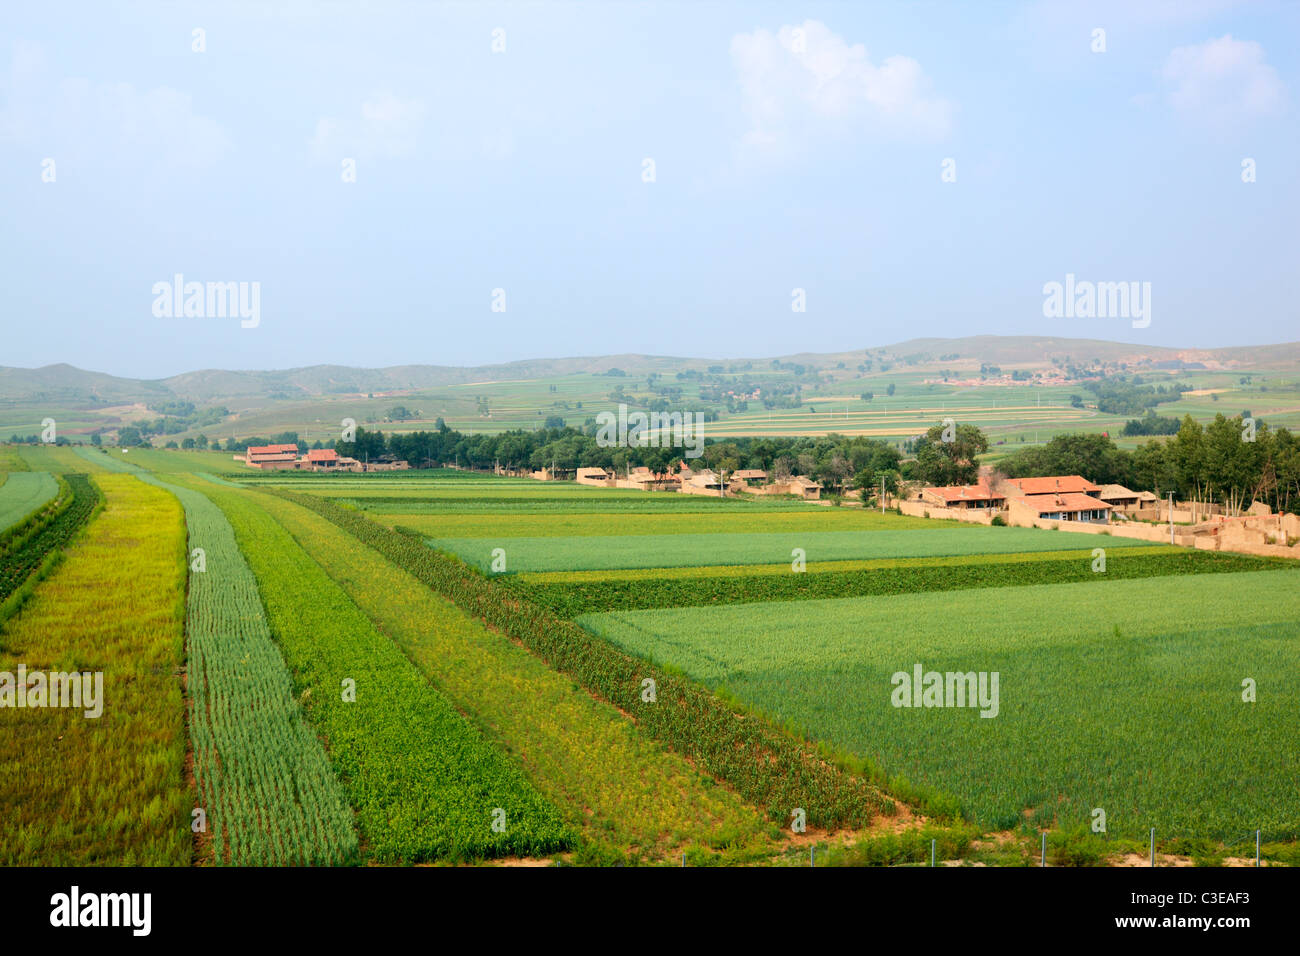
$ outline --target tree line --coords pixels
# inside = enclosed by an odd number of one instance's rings
[[[1186,415],[1176,433],[1166,441],[1152,439],[1130,452],[1119,448],[1107,436],[1087,434],[1059,435],[1042,447],[1023,449],[1003,459],[997,467],[1010,478],[1070,474],[1079,474],[1098,484],[1119,484],[1165,497],[1172,492],[1181,501],[1215,502],[1234,512],[1257,500],[1279,511],[1300,512],[1300,440],[1286,428],[1272,429],[1266,422],[1239,415],[1230,419],[1220,413],[1206,426]]]

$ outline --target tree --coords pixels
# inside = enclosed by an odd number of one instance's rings
[[[1106,435],[1080,433],[1054,436],[1045,446],[1020,450],[1003,460],[1000,467],[1007,476],[1013,478],[1078,474],[1099,484],[1128,484],[1132,479],[1132,459],[1118,448]]]
[[[1179,498],[1207,501],[1209,491],[1205,471],[1204,428],[1187,414],[1178,432],[1166,447],[1166,456],[1172,471],[1175,491]]]
[[[1163,498],[1169,491],[1174,490],[1176,483],[1173,467],[1166,453],[1166,445],[1153,439],[1143,445],[1137,447],[1133,453],[1132,473],[1133,477],[1133,487],[1137,490],[1151,491]]]
[[[988,439],[977,426],[970,424],[958,424],[955,429],[952,442],[943,441],[944,425],[934,425],[916,442],[916,458],[910,469],[912,477],[931,485],[971,484],[977,479],[979,469],[976,456],[988,450]]]
[[[888,386],[886,390],[887,395],[892,397],[895,393],[896,389],[895,385],[891,383]]]

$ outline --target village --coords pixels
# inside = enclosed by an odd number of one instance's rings
[[[996,525],[1043,528],[1133,538],[1206,550],[1221,550],[1300,559],[1300,514],[1275,514],[1267,504],[1255,501],[1243,514],[1227,514],[1221,503],[1167,501],[1148,491],[1135,491],[1118,484],[1099,485],[1078,474],[1008,479],[992,466],[982,466],[976,483],[968,485],[928,486],[906,481],[898,495],[886,493],[880,503],[908,516]],[[743,469],[721,474],[709,468],[691,469],[683,459],[671,470],[659,474],[644,466],[627,468],[623,476],[607,468],[541,469],[527,475],[541,481],[571,480],[587,486],[714,496],[788,496],[829,506],[833,502],[823,497],[824,486],[804,475],[771,477],[762,469]],[[864,502],[862,489],[846,491],[843,497],[850,506]]]
[[[409,470],[409,463],[389,455],[382,456],[372,461],[362,461],[354,458],[342,456],[334,449],[311,449],[301,454],[297,445],[293,443],[248,446],[245,453],[232,455],[233,460],[252,468],[265,471],[277,471],[288,470],[318,472],[373,472]]]
[[[1079,475],[1007,478],[990,466],[982,466],[976,484],[919,488],[897,504],[901,513],[919,517],[952,519],[977,523],[1053,529],[1136,538],[1208,550],[1221,550],[1300,559],[1300,514],[1276,514],[1263,502],[1254,502],[1243,514],[1229,515],[1219,503],[1166,501],[1147,491],[1134,491],[1117,484],[1097,485]]]
[[[1228,514],[1220,503],[1163,500],[1149,491],[1135,491],[1118,484],[1099,485],[1078,474],[1010,479],[988,465],[981,467],[976,483],[967,485],[927,486],[905,481],[898,495],[886,493],[879,503],[907,516],[995,525],[1055,529],[1140,539],[1206,550],[1221,550],[1300,559],[1300,515],[1274,513],[1266,503],[1255,502],[1241,514]],[[709,496],[788,497],[829,506],[834,503],[865,506],[862,489],[849,490],[831,499],[823,497],[824,485],[805,475],[770,475],[766,470],[749,468],[726,472],[689,467],[684,458],[664,472],[644,466],[628,466],[620,477],[616,470],[601,467],[551,468],[529,471],[495,467],[495,473],[549,481],[571,481],[584,486]],[[388,455],[365,461],[341,455],[334,449],[313,449],[301,452],[296,444],[253,445],[233,459],[255,470],[363,473],[410,470],[410,462]]]

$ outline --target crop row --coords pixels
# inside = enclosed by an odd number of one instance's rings
[[[827,763],[801,742],[752,715],[737,714],[722,699],[691,682],[633,657],[475,571],[454,556],[434,551],[415,538],[386,528],[319,497],[276,491],[333,521],[469,613],[531,648],[552,666],[570,675],[592,692],[633,715],[643,729],[694,762],[702,770],[731,785],[744,799],[764,810],[772,820],[787,823],[796,807],[806,810],[808,824],[823,827],[862,826],[894,806],[866,781]],[[647,680],[655,682],[653,700],[647,699]]]
[[[214,485],[204,491],[222,508],[256,577],[269,620],[313,726],[327,742],[332,763],[346,787],[371,858],[388,862],[549,853],[570,847],[573,838],[556,811],[526,780],[521,771],[422,676],[389,638],[379,633],[362,611],[270,515],[252,500],[253,492],[227,490]]]
[[[503,582],[532,600],[567,618],[601,611],[768,602],[994,588],[1023,585],[1257,570],[1278,566],[1286,560],[1204,551],[1148,554],[1145,549],[1125,549],[1107,555],[1104,573],[1093,568],[1097,560],[1091,556],[1045,561],[996,562],[991,555],[988,562],[884,568],[870,570],[793,573],[714,577],[588,581],[577,583],[530,583],[507,576]]]
[[[338,864],[356,857],[357,840],[351,812],[322,745],[304,719],[287,669],[270,632],[254,576],[239,551],[232,528],[218,507],[197,491],[172,485],[142,473],[140,479],[171,491],[185,508],[191,557],[186,622],[190,731],[200,803],[204,809],[216,864],[249,865]]]
[[[29,671],[28,708],[2,710],[4,728],[0,741],[0,865],[188,865],[192,860],[191,791],[185,781],[186,733],[182,691],[185,535],[181,508],[172,496],[125,475],[99,478],[107,506],[17,613],[0,627],[0,671],[13,673],[21,663]],[[80,706],[30,706],[41,685],[32,675],[50,672],[87,674]]]
[[[0,539],[0,621],[11,615],[60,558],[62,550],[83,527],[99,507],[101,499],[98,490],[84,474],[70,474],[62,477],[62,489],[55,499]]]

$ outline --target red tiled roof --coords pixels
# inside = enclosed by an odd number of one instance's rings
[[[1102,488],[1077,475],[1008,479],[1007,483],[1017,488],[1025,495],[1056,493],[1083,493],[1090,494],[1100,492]]]
[[[961,500],[992,501],[1005,499],[1005,495],[993,492],[987,485],[981,483],[974,485],[927,487],[923,491],[931,493],[948,501]]]
[[[310,462],[335,461],[339,460],[339,455],[337,451],[333,449],[314,449],[307,452],[307,460]]]
[[[1042,513],[1061,511],[1069,512],[1083,510],[1112,510],[1112,506],[1100,500],[1081,493],[1064,493],[1060,494],[1041,494],[1025,495],[1024,502]]]

